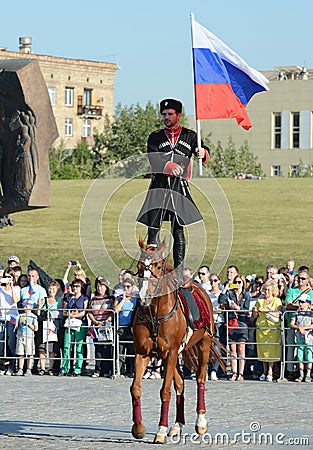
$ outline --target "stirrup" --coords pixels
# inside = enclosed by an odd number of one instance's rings
[[[179,355],[182,352],[187,345],[190,339],[193,334],[193,330],[188,326],[184,337],[182,342],[179,348],[178,353]]]

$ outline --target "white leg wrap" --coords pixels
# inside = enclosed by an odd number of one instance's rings
[[[183,428],[183,424],[176,422],[171,428],[168,434],[168,436],[180,436],[182,432]]]
[[[167,437],[167,427],[163,426],[161,426],[160,425],[159,430],[156,434],[154,439],[154,443],[166,443]]]
[[[197,416],[196,426],[197,425],[199,427],[205,427],[207,425],[207,421],[205,415],[206,414],[200,414],[200,412]]]

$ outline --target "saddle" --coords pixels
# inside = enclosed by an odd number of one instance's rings
[[[206,293],[202,289],[197,283],[192,283],[191,289],[185,288],[187,289],[181,288],[178,291],[178,297],[180,302],[187,321],[190,321],[190,316],[193,323],[194,330],[199,330],[202,328],[206,328],[212,333],[214,329],[214,320],[210,312],[207,302],[205,298]]]

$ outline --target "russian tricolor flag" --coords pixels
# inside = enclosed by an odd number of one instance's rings
[[[64,293],[65,293],[69,292],[70,288],[69,283],[70,282],[66,281],[64,287]]]
[[[98,335],[94,325],[93,324],[90,328],[90,337],[93,339],[98,339]]]
[[[251,67],[238,55],[233,51],[216,36],[198,23],[193,18],[191,14],[194,75],[195,89],[196,119],[201,120],[221,118],[236,118],[238,124],[245,129],[251,128],[251,123],[246,111],[246,105],[254,94],[260,92],[268,90],[268,80],[259,72]]]
[[[9,324],[10,323],[14,325],[16,325],[17,321],[17,317],[15,316],[10,316]]]
[[[31,295],[32,295],[36,292],[34,286],[32,282],[30,282],[30,284],[28,288],[28,294]]]

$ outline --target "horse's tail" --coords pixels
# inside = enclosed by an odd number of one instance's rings
[[[217,338],[211,336],[210,344],[210,348],[209,363],[213,366],[216,361],[220,366],[223,371],[226,372],[226,363],[224,358],[227,354],[225,346],[219,342]],[[199,366],[199,350],[200,352],[199,345],[195,344],[183,351],[183,355],[184,365],[190,370],[196,373]]]
[[[218,339],[216,337],[212,337],[211,340],[209,362],[211,363],[212,367],[216,361],[224,372],[226,372],[226,362],[224,358],[225,357],[227,356],[227,351],[224,345],[220,343]]]

